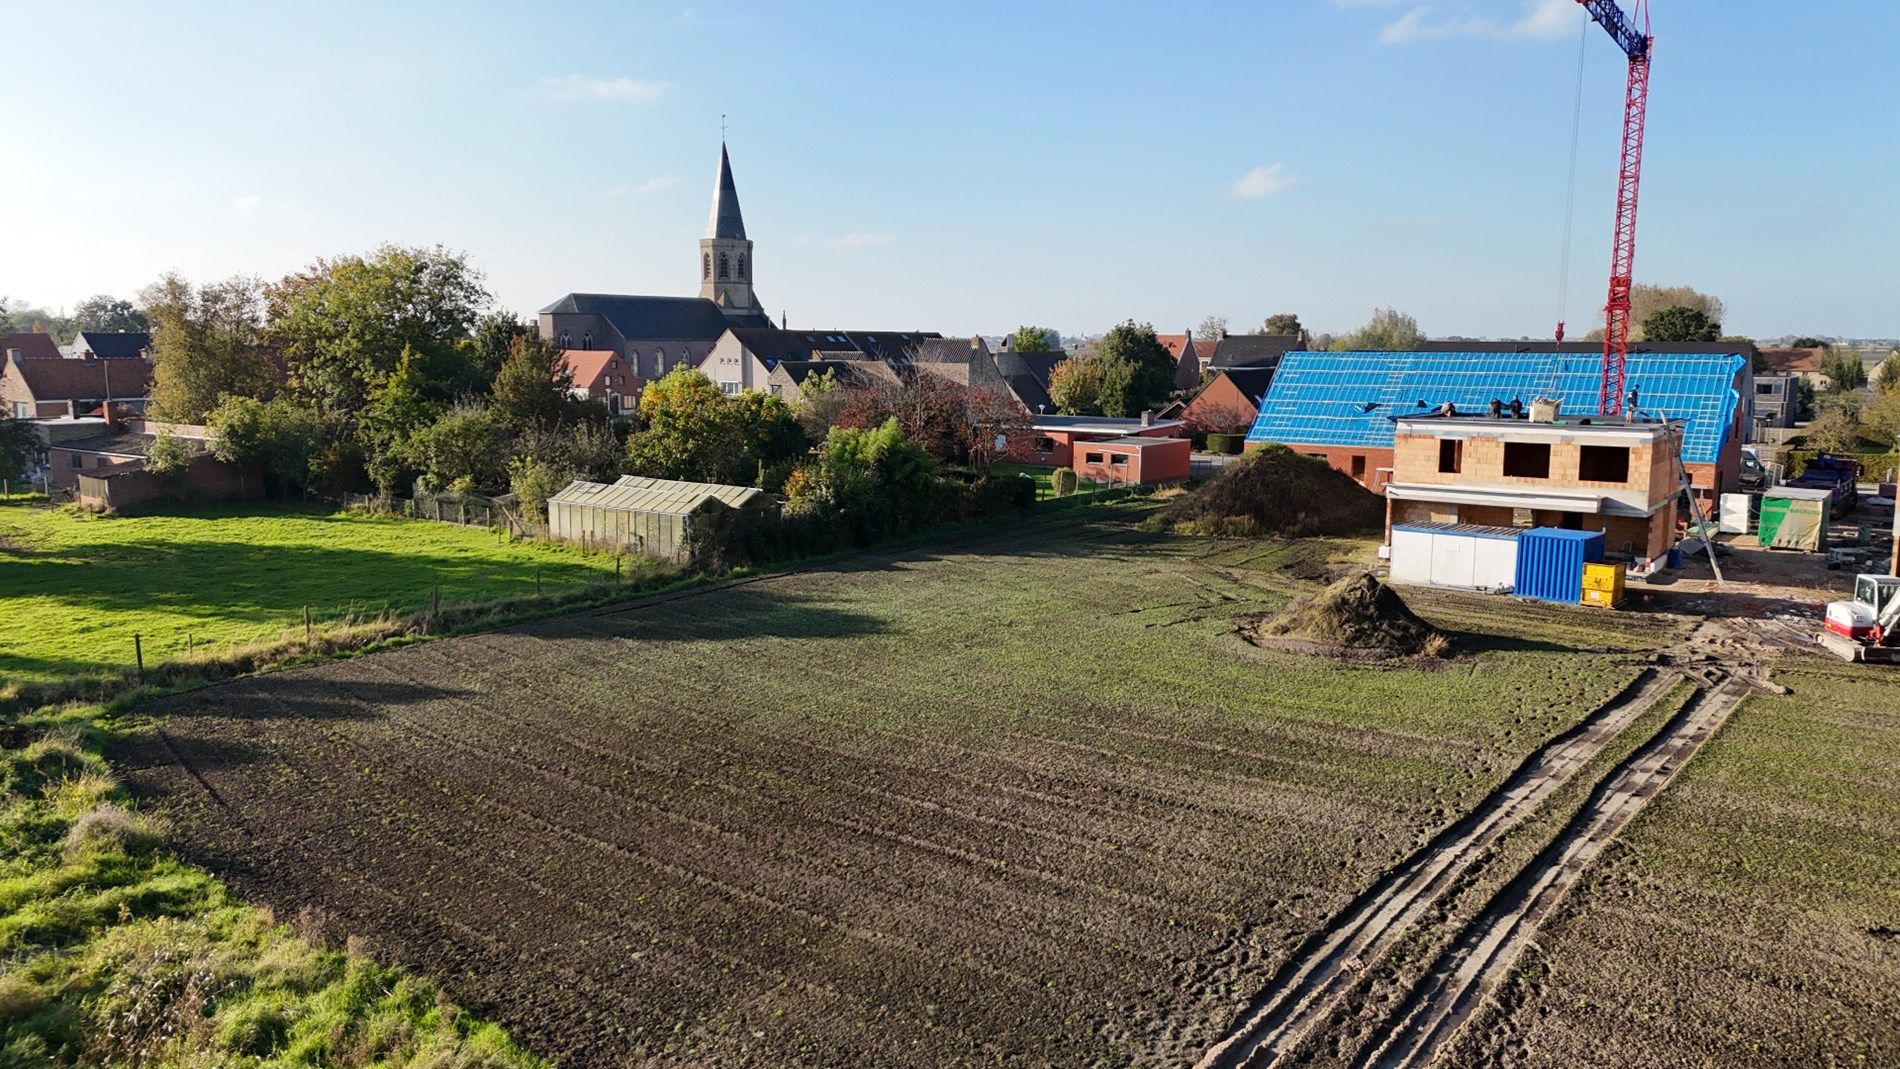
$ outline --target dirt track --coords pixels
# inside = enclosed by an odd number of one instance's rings
[[[1711,619],[1698,626],[1682,644],[1660,658],[1668,667],[1647,673],[1573,731],[1560,736],[1529,758],[1510,781],[1354,902],[1286,962],[1225,1038],[1203,1055],[1199,1069],[1274,1066],[1299,1062],[1315,1039],[1330,1032],[1370,1032],[1376,1040],[1353,1064],[1380,1069],[1410,1069],[1428,1064],[1486,996],[1506,977],[1547,917],[1598,853],[1719,727],[1757,682],[1763,648],[1746,626]],[[1582,811],[1457,933],[1426,975],[1414,981],[1397,1008],[1387,1013],[1353,998],[1362,994],[1368,965],[1384,963],[1436,924],[1444,923],[1451,901],[1473,869],[1489,864],[1485,849],[1527,818],[1667,692],[1685,679],[1699,687],[1692,704],[1602,781]],[[1345,1017],[1369,1015],[1381,1018],[1354,1030],[1341,1029]]]

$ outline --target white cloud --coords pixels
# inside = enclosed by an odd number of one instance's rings
[[[892,244],[896,239],[896,235],[888,232],[857,232],[826,240],[821,243],[825,248],[838,249],[864,248]]]
[[[657,176],[638,184],[623,184],[610,187],[605,193],[605,198],[611,201],[633,196],[643,196],[658,192],[679,184],[681,180],[678,176]]]
[[[262,205],[262,198],[255,194],[247,194],[234,199],[231,205],[232,210],[242,215],[251,215],[256,213]]]
[[[1431,6],[1416,6],[1382,29],[1379,39],[1382,44],[1395,44],[1460,36],[1473,36],[1500,39],[1553,39],[1574,32],[1582,15],[1582,8],[1572,0],[1529,0],[1516,19],[1504,22],[1492,17],[1463,14],[1436,17]]]
[[[1270,197],[1285,190],[1297,181],[1297,176],[1288,173],[1284,164],[1277,162],[1269,166],[1258,166],[1234,183],[1230,189],[1234,196],[1245,199],[1254,199]]]
[[[574,74],[560,77],[552,76],[543,77],[537,81],[537,94],[547,99],[649,104],[656,101],[672,89],[672,83],[664,81],[642,80],[624,76],[612,78],[603,78]]]

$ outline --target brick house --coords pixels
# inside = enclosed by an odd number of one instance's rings
[[[1180,415],[1190,429],[1197,433],[1244,434],[1253,425],[1274,373],[1271,367],[1239,367],[1219,370]]]
[[[0,403],[13,418],[44,419],[97,414],[108,401],[117,408],[142,412],[148,404],[154,365],[146,358],[75,359],[9,355],[0,366]],[[16,346],[9,346],[9,352],[26,351]]]
[[[1136,418],[1081,416],[1032,415],[1029,428],[1010,434],[1006,452],[1010,459],[1026,464],[1053,467],[1074,467],[1077,446],[1117,439],[1139,437],[1174,438],[1184,430],[1185,424],[1179,420],[1162,420],[1147,416]]]
[[[1457,524],[1496,528],[1548,527],[1604,532],[1606,549],[1631,555],[1638,574],[1654,569],[1674,543],[1681,472],[1678,462],[1685,427],[1681,421],[1608,422],[1572,417],[1549,423],[1503,417],[1434,414],[1396,417],[1391,478],[1385,486],[1388,547],[1394,525]]]
[[[583,399],[602,401],[615,416],[636,406],[642,383],[630,365],[613,350],[583,350],[569,349],[562,352],[563,362],[572,376],[571,396]]]
[[[1166,349],[1176,366],[1173,387],[1177,390],[1191,390],[1200,384],[1204,361],[1191,332],[1179,334],[1157,334],[1157,340]]]
[[[1078,478],[1084,481],[1117,484],[1154,485],[1185,481],[1190,477],[1191,444],[1186,438],[1144,436],[1082,441],[1075,446],[1076,461],[1073,466]]]

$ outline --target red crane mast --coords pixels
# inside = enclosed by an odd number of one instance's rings
[[[1614,417],[1624,413],[1624,373],[1630,327],[1637,212],[1651,57],[1654,39],[1650,36],[1646,0],[1637,0],[1635,19],[1625,15],[1616,0],[1578,0],[1594,21],[1600,24],[1629,58],[1613,253],[1605,311],[1603,366],[1600,393],[1600,412]],[[1642,21],[1642,29],[1637,29],[1636,18]]]

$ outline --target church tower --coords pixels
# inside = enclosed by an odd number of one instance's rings
[[[760,313],[760,309],[752,287],[752,242],[746,238],[740,207],[726,149],[723,142],[708,230],[700,242],[702,282],[700,296],[712,300],[729,313]]]

